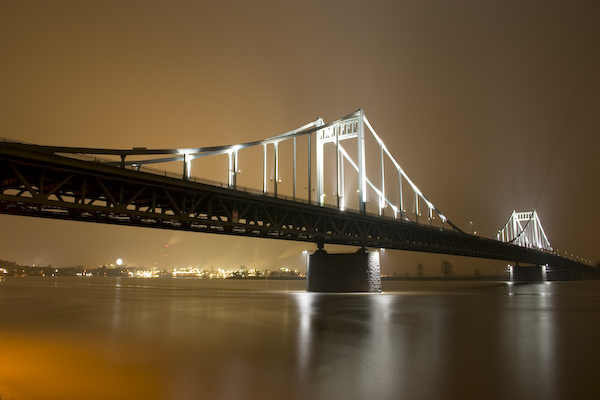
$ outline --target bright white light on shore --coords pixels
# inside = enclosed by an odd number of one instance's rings
[[[121,258],[120,258],[116,260],[117,265],[120,265],[118,266],[122,265],[123,262]]]

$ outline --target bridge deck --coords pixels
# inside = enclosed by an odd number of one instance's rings
[[[439,253],[539,264],[548,264],[554,267],[581,267],[586,265],[545,252],[471,235],[451,229],[438,228],[400,220],[336,209],[191,181],[165,175],[159,175],[95,161],[89,161],[53,154],[38,146],[4,142],[0,149],[0,213],[72,220],[245,236]]]

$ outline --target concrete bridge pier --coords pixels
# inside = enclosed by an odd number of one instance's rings
[[[510,282],[542,282],[547,281],[547,274],[545,265],[521,266],[517,263],[516,265],[510,267]]]
[[[381,293],[380,261],[378,252],[369,252],[363,248],[359,249],[356,253],[347,253],[329,254],[324,250],[322,245],[319,245],[319,249],[313,254],[309,255],[307,268],[306,289],[309,292],[362,292]]]

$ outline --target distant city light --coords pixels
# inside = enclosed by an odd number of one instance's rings
[[[123,261],[121,258],[118,258],[116,261],[117,265],[120,265],[118,266],[122,265]]]

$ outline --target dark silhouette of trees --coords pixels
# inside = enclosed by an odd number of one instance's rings
[[[422,263],[418,263],[418,265],[416,267],[416,276],[422,278],[424,274],[424,265]]]
[[[453,268],[452,264],[445,260],[443,260],[441,266],[441,272],[445,279],[453,274]]]

